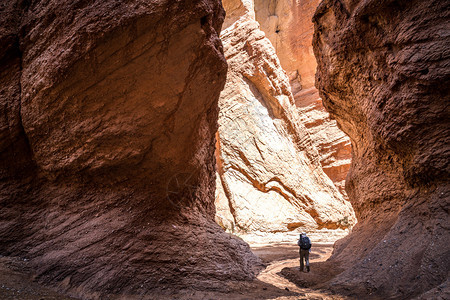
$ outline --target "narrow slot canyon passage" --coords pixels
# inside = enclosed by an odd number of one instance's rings
[[[336,121],[330,119],[323,106],[314,82],[316,65],[312,47],[313,28],[312,17],[319,1],[297,4],[286,1],[225,1],[223,3],[226,13],[226,18],[220,35],[228,65],[227,81],[219,99],[219,127],[216,136],[216,222],[228,232],[238,236],[250,244],[252,251],[268,265],[256,278],[260,281],[292,293],[285,295],[294,299],[300,296],[304,298],[329,299],[340,298],[324,291],[309,288],[325,282],[341,270],[338,264],[322,265],[331,254],[332,245],[338,239],[347,235],[356,222],[356,218],[345,191],[345,177],[350,166],[351,158],[350,140],[337,126]],[[303,275],[298,286],[294,283],[300,273],[297,240],[301,232],[307,232],[314,245],[311,255],[312,273]]]
[[[316,242],[333,242],[340,237],[345,236],[357,221],[344,189],[345,177],[351,162],[350,140],[329,117],[321,103],[319,95],[313,84],[316,65],[312,47],[313,24],[311,20],[318,2],[306,6],[283,1],[223,1],[226,15],[220,37],[222,41],[228,65],[227,81],[219,99],[219,127],[216,136],[216,160],[217,164],[215,201],[216,209],[216,220],[225,230],[241,237],[252,244],[263,244],[271,242],[295,242],[301,232],[307,231]]]
[[[450,241],[450,163],[450,33],[450,2],[445,0],[131,0],[125,1],[103,0],[11,0],[0,4],[0,299],[449,299]],[[310,273],[299,270],[298,236],[305,231],[312,240]]]

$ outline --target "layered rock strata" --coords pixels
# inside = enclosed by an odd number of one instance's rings
[[[347,269],[328,284],[334,289],[361,292],[379,298],[409,299],[429,290],[423,297],[448,292],[448,271],[450,267],[450,226],[448,214],[450,202],[449,165],[450,141],[449,103],[450,87],[450,36],[448,30],[450,23],[450,2],[440,0],[424,1],[349,1],[326,0],[322,2],[315,14],[314,48],[318,63],[317,86],[327,109],[352,141],[352,165],[345,185],[359,222],[350,236],[338,243],[332,258]]]
[[[298,109],[301,121],[308,131],[314,144],[319,151],[322,168],[346,199],[345,180],[351,161],[351,146],[349,138],[337,127],[336,121],[331,119],[323,106],[317,90],[314,86],[315,73],[317,66],[312,47],[313,25],[311,19],[320,0],[299,1],[277,0],[268,1],[262,0],[255,0],[256,20],[260,23],[261,29],[273,44],[282,67],[287,72],[295,103]]]
[[[224,29],[221,33],[225,55],[229,66],[226,85],[220,96],[219,105],[220,109],[217,151],[218,172],[216,198],[216,221],[227,229],[238,233],[259,232],[286,232],[296,229],[349,228],[354,222],[354,215],[350,204],[345,200],[322,170],[319,161],[319,155],[306,129],[300,121],[291,92],[288,78],[281,66],[271,42],[264,35],[255,19],[254,7],[252,1],[223,1],[227,14]]]
[[[29,260],[38,281],[56,286],[61,290],[78,297],[101,298],[119,294],[140,298],[164,288],[174,289],[193,288],[226,289],[226,281],[252,279],[259,262],[245,243],[226,234],[214,221],[215,162],[214,153],[219,94],[224,85],[227,67],[218,35],[225,14],[219,1],[134,1],[122,2],[112,1],[11,1],[1,5],[0,22],[0,82],[2,91],[0,95],[0,177],[0,254],[20,257]]]

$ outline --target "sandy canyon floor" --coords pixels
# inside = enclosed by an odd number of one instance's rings
[[[324,290],[308,287],[320,285],[340,270],[335,266],[329,266],[326,261],[332,251],[332,246],[328,244],[315,244],[310,257],[311,267],[311,273],[299,272],[298,247],[295,245],[283,244],[253,245],[251,250],[262,259],[267,266],[258,276],[256,281],[245,283],[240,282],[227,287],[228,292],[207,292],[188,290],[179,291],[175,293],[172,291],[158,292],[157,299],[348,299],[340,295],[333,295]],[[27,261],[19,258],[0,257],[0,299],[46,300],[57,299],[74,299],[42,286],[34,281]],[[129,295],[116,299],[141,299],[138,297]]]

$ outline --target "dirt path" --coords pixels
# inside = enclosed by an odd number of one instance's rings
[[[273,285],[281,289],[288,289],[291,291],[299,293],[304,293],[304,290],[297,287],[297,286],[281,276],[277,275],[283,268],[288,267],[293,267],[299,264],[297,259],[291,259],[289,260],[276,261],[272,263],[263,271],[258,275],[257,279],[262,281]]]
[[[324,280],[323,272],[329,269],[320,266],[331,254],[332,249],[331,245],[315,245],[310,256],[311,268],[311,273],[302,273],[298,270],[299,262],[298,246],[283,244],[266,245],[252,246],[252,251],[262,259],[268,266],[260,273],[255,281],[246,283],[238,282],[226,293],[188,290],[162,296],[154,296],[158,299],[226,299],[231,300],[254,299],[274,299],[283,300],[306,299],[322,299],[327,300],[348,299],[339,295],[332,295],[327,292],[304,287],[304,283],[296,277],[301,277],[312,283],[320,282]],[[28,262],[19,258],[0,257],[0,299],[11,300],[15,299],[32,300],[53,300],[74,299],[34,282],[31,270],[28,266]]]
[[[327,300],[348,299],[344,297],[336,295],[332,295],[323,291],[312,290],[312,289],[299,287],[285,278],[278,274],[285,268],[298,268],[299,264],[298,251],[298,247],[290,245],[266,245],[268,246],[256,247],[252,247],[253,252],[259,256],[266,263],[270,262],[267,268],[258,275],[257,279],[268,284],[275,286],[280,289],[285,289],[299,294],[295,296],[289,296],[279,297],[275,299],[322,299]],[[313,264],[318,262],[322,262],[328,259],[332,251],[332,246],[328,245],[317,245],[310,255],[311,268],[313,268]],[[295,259],[291,257],[295,255]],[[273,259],[280,258],[277,260]]]
[[[75,300],[75,299],[59,293],[53,290],[34,282],[27,261],[16,257],[4,257],[0,256],[0,299],[5,300]]]

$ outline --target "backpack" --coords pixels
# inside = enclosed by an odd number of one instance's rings
[[[299,240],[298,245],[299,245],[301,249],[305,250],[309,250],[311,247],[311,243],[309,237],[305,236],[304,236]]]

